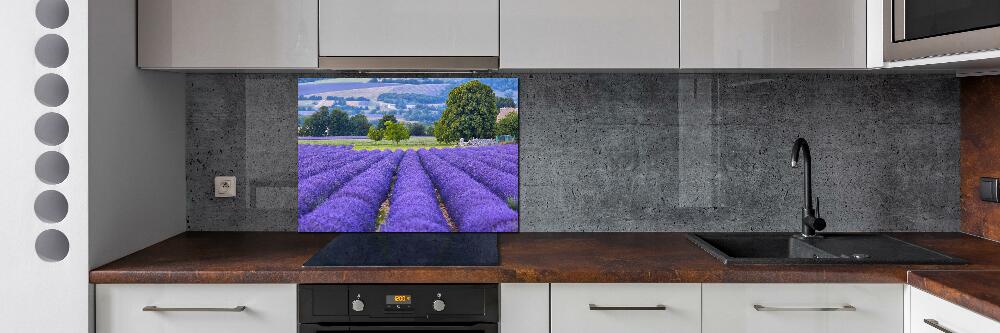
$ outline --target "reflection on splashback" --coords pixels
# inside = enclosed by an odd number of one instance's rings
[[[520,107],[527,110],[522,121],[520,231],[797,231],[801,201],[801,170],[790,168],[791,144],[796,137],[807,137],[812,147],[815,194],[821,199],[820,213],[829,223],[828,231],[958,231],[959,224],[959,87],[957,78],[945,75],[898,75],[843,73],[813,73],[805,74],[520,74]],[[296,231],[296,114],[297,74],[191,74],[187,80],[187,157],[188,225],[190,230],[237,230]],[[219,175],[237,175],[238,198],[213,198],[212,177]]]

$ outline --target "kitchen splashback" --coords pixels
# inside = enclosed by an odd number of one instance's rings
[[[791,143],[799,136],[807,138],[812,148],[815,193],[820,199],[820,213],[829,223],[828,231],[957,231],[959,227],[959,80],[950,75],[898,75],[866,73],[803,73],[795,74],[520,74],[520,108],[525,109],[522,129],[520,231],[798,231],[802,181],[801,170],[790,168]],[[296,231],[296,126],[297,74],[192,74],[187,77],[187,213],[189,230],[236,231]],[[212,178],[221,175],[237,176],[237,198],[213,198]]]

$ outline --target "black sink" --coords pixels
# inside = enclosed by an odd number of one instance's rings
[[[801,238],[792,233],[690,233],[687,238],[725,264],[965,264],[966,261],[931,250],[883,234],[861,234],[857,233],[825,234],[817,238]]]

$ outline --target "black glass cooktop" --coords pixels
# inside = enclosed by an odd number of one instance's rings
[[[488,233],[345,233],[338,236],[302,265],[306,267],[351,266],[499,266],[498,234]]]

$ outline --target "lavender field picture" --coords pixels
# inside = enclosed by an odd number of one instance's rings
[[[298,226],[300,232],[516,232],[518,228],[518,155],[519,121],[516,79],[500,78],[462,79],[392,78],[353,79],[300,79],[298,111]]]

